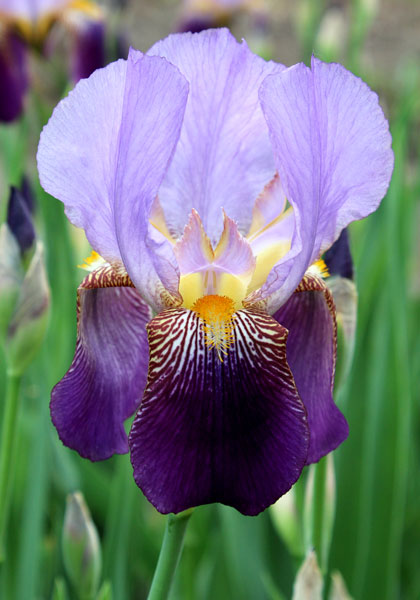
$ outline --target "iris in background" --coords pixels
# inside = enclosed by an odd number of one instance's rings
[[[99,6],[89,0],[38,0],[34,2],[30,0],[0,0],[0,87],[2,91],[0,98],[0,121],[9,122],[19,117],[23,111],[25,95],[31,78],[28,69],[28,51],[33,48],[45,53],[50,31],[57,26],[63,27],[71,39],[70,72],[74,82],[89,75],[97,68],[105,65],[105,25],[103,12]]]

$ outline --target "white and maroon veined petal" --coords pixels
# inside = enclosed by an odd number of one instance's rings
[[[161,513],[178,512],[193,506],[214,502],[220,502],[234,507],[245,514],[256,515],[286,492],[298,478],[306,461],[309,437],[305,410],[297,391],[286,358],[287,330],[265,313],[242,310],[235,313],[231,345],[221,359],[216,351],[207,344],[202,322],[196,312],[181,308],[163,311],[151,321],[148,327],[150,354],[148,381],[143,399],[130,434],[129,441],[135,480],[148,498]]]
[[[78,288],[78,331],[75,354],[68,372],[52,391],[51,404],[51,416],[62,442],[83,456],[94,461],[108,458],[115,453],[126,453],[128,449],[127,436],[124,429],[124,421],[135,412],[140,402],[146,382],[148,362],[146,323],[151,319],[151,310],[142,299],[126,273],[108,266],[99,268],[88,275]]]
[[[291,297],[273,316],[277,321],[289,331],[287,342],[287,358],[300,396],[307,410],[310,440],[307,462],[309,464],[317,461],[342,443],[348,437],[348,426],[345,418],[335,404],[333,398],[333,391],[336,355],[336,321],[334,301],[331,293],[322,279],[314,275],[307,274]]]

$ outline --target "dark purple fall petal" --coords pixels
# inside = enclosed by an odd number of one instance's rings
[[[184,309],[171,309],[161,313],[151,321],[148,327],[150,354],[148,382],[142,402],[130,433],[129,442],[135,480],[148,499],[161,513],[178,512],[197,505],[218,502],[233,506],[246,515],[256,515],[286,492],[299,477],[307,456],[308,436],[306,412],[297,392],[286,358],[287,331],[266,313],[241,310],[236,313],[233,344],[221,363],[216,351],[205,346],[201,322],[195,312]]]
[[[35,232],[29,207],[23,193],[18,189],[12,186],[10,192],[7,214],[7,222],[20,247],[22,253],[29,249],[33,244],[35,240]]]
[[[327,266],[330,275],[338,275],[347,279],[353,279],[354,274],[353,263],[350,247],[348,229],[346,228],[341,233],[339,237],[324,255],[324,260]]]
[[[9,122],[18,118],[21,114],[23,109],[24,97],[28,83],[28,79],[26,69],[26,48],[24,42],[19,37],[12,33],[7,33],[1,36],[0,43],[0,121]]]
[[[110,269],[100,269],[87,276],[78,289],[78,333],[75,353],[71,367],[64,377],[53,389],[51,400],[51,416],[63,443],[93,461],[105,459],[116,453],[126,453],[128,449],[127,438],[124,428],[124,421],[134,413],[140,402],[146,381],[148,360],[146,325],[151,317],[151,312],[134,287],[128,287],[131,283],[128,276],[120,276]]]
[[[72,76],[75,83],[80,79],[89,77],[96,69],[104,67],[105,63],[105,24],[100,21],[90,21],[83,24],[75,35],[75,37],[72,60]]]
[[[343,442],[348,437],[348,426],[344,417],[334,403],[332,394],[334,379],[336,352],[336,331],[335,308],[331,293],[320,278],[307,274],[295,292],[274,316],[278,322],[289,330],[287,342],[287,359],[294,377],[299,394],[307,410],[310,435],[310,440],[307,464],[316,462]]]

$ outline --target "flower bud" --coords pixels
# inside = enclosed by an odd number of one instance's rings
[[[326,12],[321,21],[315,43],[315,47],[319,55],[326,61],[333,60],[343,55],[348,33],[346,16],[342,8],[336,7],[332,7]]]
[[[291,554],[296,557],[300,558],[304,555],[304,551],[302,529],[301,523],[296,502],[295,492],[293,488],[269,508],[270,515],[275,528],[287,546]]]
[[[35,234],[29,202],[23,192],[17,188],[12,186],[9,199],[7,217],[7,222],[11,231],[18,242],[22,255],[32,247],[35,241]],[[26,183],[27,193],[31,193]]]
[[[13,32],[7,31],[6,25],[1,23],[1,15],[0,17],[0,87],[1,91],[0,98],[0,122],[10,122],[20,117],[23,110],[25,94],[28,84],[28,78],[26,70],[26,44]]]
[[[101,551],[99,539],[96,528],[92,520],[83,496],[81,492],[76,492],[68,495],[63,528],[62,547],[64,563],[67,575],[80,598],[93,598],[96,594],[98,589],[101,571]]]
[[[319,568],[315,551],[311,550],[308,554],[298,572],[294,583],[292,600],[322,600],[323,596],[323,580],[321,572]]]
[[[22,282],[17,303],[8,327],[6,341],[8,371],[12,374],[22,374],[37,354],[44,338],[48,323],[50,302],[50,292],[45,268],[42,243],[38,241],[31,262]]]
[[[344,580],[342,576],[338,571],[334,571],[331,575],[331,579],[332,581],[329,596],[329,600],[352,600],[352,599],[347,590]]]
[[[103,10],[96,4],[92,2],[87,2],[79,6],[75,5],[70,7],[68,11],[63,15],[62,21],[72,38],[71,67],[71,73],[73,81],[77,83],[80,79],[89,77],[96,69],[104,67],[106,63],[105,52],[105,39],[106,35],[105,16]]]
[[[0,332],[1,340],[5,338],[10,320],[12,316],[17,300],[23,276],[20,258],[20,251],[19,246],[8,225],[5,223],[0,226]]]
[[[317,517],[322,519],[322,539],[320,542],[320,547],[316,548],[322,569],[326,569],[332,537],[335,516],[336,502],[336,482],[333,455],[330,453],[321,459],[325,465],[315,464],[310,465],[306,483],[305,496],[304,521],[305,534],[305,545],[308,550],[314,547],[314,532],[313,528],[315,504],[314,500],[315,484],[315,471],[320,468],[325,467],[326,470],[323,482],[323,491],[324,497],[322,514]]]

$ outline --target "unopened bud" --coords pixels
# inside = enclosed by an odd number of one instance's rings
[[[348,592],[343,578],[341,574],[337,571],[334,571],[331,576],[332,583],[330,589],[329,600],[352,600],[352,599]]]
[[[37,242],[36,249],[23,280],[18,297],[17,304],[8,327],[6,343],[8,370],[11,374],[22,374],[38,352],[44,338],[49,319],[50,294],[44,262],[42,242]]]
[[[320,547],[315,547],[322,569],[326,568],[332,536],[335,517],[336,501],[336,485],[333,454],[331,453],[321,459],[324,464],[319,463],[310,465],[306,483],[305,496],[304,521],[305,534],[305,545],[308,550],[314,548],[316,541],[314,538],[314,518],[322,518],[322,538],[320,542]],[[316,515],[315,510],[315,500],[314,495],[315,489],[315,477],[320,475],[319,469],[325,469],[325,475],[323,479],[323,489],[318,491],[322,493],[324,497],[322,515]]]
[[[343,10],[337,7],[333,7],[326,12],[321,21],[315,44],[317,52],[323,60],[328,61],[335,59],[342,55],[347,39],[347,21]]]
[[[27,201],[23,192],[17,188],[12,186],[11,188],[8,206],[7,222],[19,245],[22,255],[33,246],[36,237],[31,214]]]
[[[298,572],[294,583],[292,600],[322,600],[323,596],[323,580],[321,572],[319,568],[315,551],[311,550],[308,554],[304,562]]]
[[[101,571],[101,549],[97,531],[81,492],[76,492],[68,495],[64,523],[62,545],[64,564],[67,574],[79,597],[88,599],[95,597],[98,589]]]
[[[293,556],[301,558],[304,554],[303,536],[301,522],[296,503],[295,492],[293,488],[284,495],[274,504],[268,510],[275,528],[287,546],[290,552]]]
[[[23,278],[23,274],[20,262],[20,251],[19,246],[8,225],[5,223],[0,226],[0,331],[1,339],[4,340],[17,300]]]

